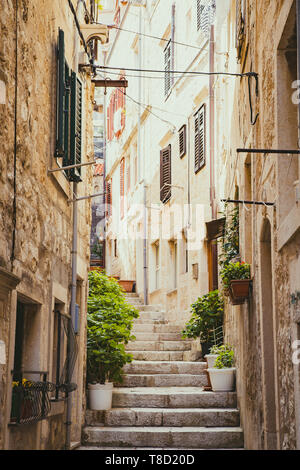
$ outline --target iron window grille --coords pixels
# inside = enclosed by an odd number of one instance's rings
[[[51,408],[50,395],[55,389],[55,384],[47,381],[47,372],[37,371],[20,371],[12,370],[13,377],[12,400],[10,423],[11,424],[19,425],[37,422],[47,417]],[[40,381],[34,381],[25,379],[24,374],[29,376],[38,375],[43,379]]]
[[[56,370],[55,399],[60,399],[60,392],[68,393],[77,389],[77,385],[71,382],[74,369],[78,353],[78,346],[76,334],[72,323],[72,319],[62,314],[58,311],[56,311],[57,329],[57,341],[56,348],[57,352],[56,359]],[[64,344],[66,344],[66,355],[64,352]],[[61,361],[63,357],[64,361]]]

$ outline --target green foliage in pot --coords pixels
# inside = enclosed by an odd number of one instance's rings
[[[231,260],[239,255],[239,207],[236,207],[228,213],[223,214],[226,218],[225,226],[223,236],[220,240],[221,246],[221,253],[219,256],[219,263],[221,267],[226,266]]]
[[[103,384],[107,381],[118,382],[122,382],[122,369],[125,364],[132,361],[132,355],[126,352],[125,345],[130,341],[135,340],[135,337],[130,333],[133,326],[133,320],[139,316],[138,311],[126,302],[124,290],[120,286],[116,280],[107,276],[104,271],[93,271],[89,273],[89,288],[87,322],[87,379],[88,383],[99,383]]]
[[[233,367],[234,363],[234,351],[228,346],[224,345],[220,350],[216,359],[214,366],[214,368],[220,369],[229,368]]]
[[[185,328],[182,332],[182,338],[198,338],[199,336],[201,342],[209,342],[212,338],[212,333],[214,329],[223,325],[224,301],[218,290],[214,290],[203,296],[198,298],[196,302],[191,305],[192,309],[192,315],[189,321],[186,323]]]
[[[234,263],[229,263],[225,265],[224,266],[221,270],[220,272],[220,276],[222,280],[223,285],[225,289],[229,289],[231,280],[233,280],[250,279],[251,277],[250,265],[244,262],[238,262]]]

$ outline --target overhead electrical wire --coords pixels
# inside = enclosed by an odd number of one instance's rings
[[[121,70],[134,72],[153,73],[161,73],[176,74],[187,75],[185,74],[194,75],[216,75],[216,76],[220,75],[240,77],[253,77],[257,78],[258,74],[254,72],[239,73],[223,72],[216,72],[182,71],[171,70],[165,71],[167,70],[151,69],[146,69],[132,68],[120,66],[121,67],[103,66],[96,66],[95,64],[95,69],[106,70]]]
[[[161,41],[170,42],[174,44],[196,49],[200,51],[201,47],[177,41],[171,39],[167,39],[162,37],[151,35],[145,33],[141,33],[136,31],[130,30],[116,26],[117,25],[107,25],[108,28],[115,29],[126,32],[146,37],[153,39],[156,39]],[[93,24],[101,25],[105,25],[103,23],[97,22]]]

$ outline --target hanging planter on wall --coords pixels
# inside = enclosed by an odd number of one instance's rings
[[[224,287],[225,295],[229,295],[232,305],[239,305],[243,304],[250,294],[250,286],[252,282],[250,269],[250,265],[246,263],[242,262],[230,263],[225,264],[223,268],[220,273]]]
[[[235,280],[231,280],[230,285],[229,296],[230,294],[231,303],[234,305],[240,305],[244,303],[249,297],[250,293],[250,287],[252,280],[250,279],[239,279]]]

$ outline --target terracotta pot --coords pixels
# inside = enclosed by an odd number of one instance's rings
[[[131,280],[118,280],[119,285],[127,292],[130,293],[133,291],[133,288],[135,281]]]
[[[242,305],[249,296],[250,290],[251,279],[242,279],[240,280],[232,280],[230,283],[230,293],[231,303],[234,305]]]

